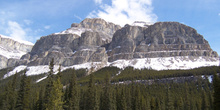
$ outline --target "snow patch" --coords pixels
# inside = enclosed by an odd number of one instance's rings
[[[22,51],[17,50],[7,49],[1,46],[0,47],[0,55],[1,55],[7,58],[7,59],[11,58],[15,59],[19,59],[25,54],[27,53]]]
[[[24,70],[28,67],[23,65],[22,65],[20,66],[19,66],[14,69],[8,73],[3,76],[3,80],[4,79],[13,75],[17,72],[17,73],[22,71],[23,70]]]
[[[72,27],[66,30],[61,32],[55,33],[53,34],[75,34],[79,36],[81,36],[81,34],[87,31],[93,32],[92,31],[91,29],[83,28],[76,27]]]
[[[4,75],[3,79],[4,79],[13,75],[17,72],[17,73],[23,71],[21,70],[25,70],[27,68],[26,76],[27,74],[27,76],[38,75],[45,73],[47,73],[51,70],[49,70],[49,66],[47,65],[31,66],[29,67],[22,65],[20,66],[19,66],[14,69],[8,73]],[[95,70],[96,69],[99,67],[97,66],[101,64],[101,62],[90,62],[88,63],[80,64],[67,67],[61,67],[61,71],[65,71],[64,70],[73,68],[77,70],[78,69],[83,69],[81,68],[87,69],[85,68],[90,69],[91,69],[93,66]],[[59,73],[58,72],[59,65],[54,65],[54,70],[53,68],[54,74],[55,74]]]
[[[35,82],[37,83],[47,78],[47,76],[44,77],[39,79]]]
[[[12,38],[7,36],[1,35],[0,36],[0,37],[9,39],[13,40],[22,44],[29,45],[35,45],[31,42],[22,40]]]
[[[149,22],[140,21],[136,21],[131,25],[134,26],[147,27],[150,25],[153,25],[155,23]]]
[[[192,60],[191,61],[189,57],[163,57],[159,58],[145,58],[139,59],[123,60],[119,60],[109,63],[109,66],[115,66],[119,68],[123,69],[129,66],[133,67],[137,69],[142,69],[147,68],[156,70],[160,70],[177,69],[191,69],[206,66],[218,66],[219,62],[218,58],[206,59],[202,57],[199,57]]]

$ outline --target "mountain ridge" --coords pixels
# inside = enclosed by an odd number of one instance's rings
[[[0,63],[1,61],[0,69],[8,67],[12,67],[17,65],[21,57],[28,52],[30,52],[32,48],[33,45],[35,45],[31,43],[26,41],[17,40],[6,36],[0,35]]]
[[[123,27],[105,21],[105,20],[98,18],[87,18],[79,23],[73,23],[70,28],[61,32],[41,37],[35,44],[30,52],[22,56],[20,60],[16,62],[16,65],[27,65],[27,67],[31,67],[43,65],[48,65],[51,59],[55,58],[55,66],[60,64],[64,67],[75,67],[72,65],[80,65],[86,64],[87,66],[80,68],[91,68],[93,64],[97,64],[96,70],[106,66],[116,66],[120,68],[124,68],[128,66],[132,66],[139,69],[146,68],[150,68],[158,70],[169,69],[189,69],[204,66],[218,66],[219,62],[218,53],[212,50],[208,42],[204,39],[202,35],[198,34],[196,30],[183,24],[176,22],[159,22],[146,25],[147,23],[141,22],[135,22],[144,25],[126,25]]]

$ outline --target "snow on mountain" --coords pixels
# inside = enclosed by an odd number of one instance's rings
[[[82,36],[80,35],[86,31],[91,31],[92,33],[92,30],[91,29],[83,28],[76,27],[72,27],[68,29],[67,30],[56,33],[53,34],[75,34],[79,36]]]
[[[134,26],[147,27],[150,25],[155,24],[151,22],[146,23],[148,22],[140,21],[136,21],[131,25]]]
[[[212,58],[207,59],[202,57],[190,57],[186,56],[184,57],[172,57],[154,58],[146,58],[140,59],[122,60],[118,60],[108,64],[110,65],[108,66],[115,66],[119,68],[123,69],[129,66],[133,67],[137,69],[142,69],[147,68],[156,70],[160,70],[177,69],[191,69],[206,66],[217,66],[219,65],[219,61],[218,58]]]
[[[93,67],[97,70],[98,68],[99,70],[101,64],[103,67],[110,66],[114,66],[123,69],[129,66],[133,67],[137,69],[142,69],[147,68],[156,70],[181,69],[191,69],[206,66],[218,66],[219,64],[219,60],[218,58],[208,59],[201,57],[167,57],[163,58],[145,58],[141,59],[123,60],[118,60],[113,62],[109,62],[105,65],[103,65],[100,63],[102,62],[92,62],[76,65],[71,66],[67,67],[61,67],[61,71],[72,68],[76,69],[80,69],[85,68],[89,69]],[[21,66],[16,67],[15,69],[4,75],[3,79],[4,79],[13,75],[17,72],[19,72],[27,68],[27,73],[25,73],[29,76],[33,75],[37,75],[49,72],[49,66],[47,65],[35,66],[31,66],[29,67],[21,65]],[[55,74],[57,74],[59,66],[55,64],[54,69]],[[40,82],[42,80],[46,78],[44,78],[43,79],[39,79]]]
[[[22,55],[26,54],[27,53],[22,51],[9,49],[2,47],[4,46],[0,46],[0,55],[1,55],[7,58],[7,59],[12,58],[16,59],[20,59]]]
[[[35,75],[39,75],[44,73],[48,73],[49,71],[49,66],[47,65],[31,66],[27,67],[29,66],[19,65],[21,66],[18,66],[8,73],[4,75],[3,79],[4,79],[13,75],[17,72],[17,73],[22,71],[23,70],[27,69],[26,75],[29,76]],[[93,63],[89,62],[91,63],[87,63],[76,65],[71,66],[67,67],[61,67],[61,71],[63,71],[67,69],[73,68],[77,70],[78,69],[86,68],[89,69],[92,67],[94,67],[94,69],[95,69],[99,68],[96,66],[100,64],[100,62],[91,62]],[[54,68],[54,74],[57,74],[59,66],[60,65],[55,65]]]
[[[31,48],[34,44],[30,42],[26,41],[19,40],[13,39],[9,37],[1,35],[0,36],[0,55],[6,57],[7,59],[11,58],[16,59],[20,59],[22,55],[26,54],[27,52],[31,50]],[[25,47],[27,47],[26,51],[25,48]],[[27,46],[24,46],[25,44]],[[21,46],[22,44],[23,46]]]
[[[0,37],[9,39],[13,40],[22,44],[29,45],[35,45],[31,42],[22,40],[12,38],[7,36],[1,35],[0,36]]]

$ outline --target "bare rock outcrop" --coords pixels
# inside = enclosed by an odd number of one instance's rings
[[[214,57],[218,57],[218,54],[210,48],[209,43],[204,39],[202,35],[198,34],[196,30],[190,27],[183,24],[181,24],[177,22],[159,22],[154,24],[147,27],[133,26],[127,25],[121,29],[118,30],[114,35],[112,41],[109,46],[107,50],[108,50],[109,62],[114,61],[120,59],[146,58],[164,57],[183,56],[193,56],[197,57],[201,56]]]

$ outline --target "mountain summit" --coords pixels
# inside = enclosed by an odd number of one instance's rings
[[[124,27],[111,23],[99,18],[89,19],[91,18],[87,18],[79,23],[73,23],[70,28],[61,32],[56,33],[46,36],[41,37],[35,44],[30,52],[22,56],[20,60],[17,64],[18,65],[36,66],[41,65],[48,65],[51,59],[54,58],[56,65],[60,64],[65,67],[80,64],[98,62],[100,67],[109,66],[116,66],[122,68],[129,66],[132,66],[136,68],[150,68],[159,70],[162,69],[186,69],[204,66],[218,65],[218,54],[210,48],[208,41],[206,41],[202,35],[198,34],[196,30],[190,27],[180,23],[176,22],[159,22],[152,24],[141,22],[136,22],[132,25],[125,25]]]

